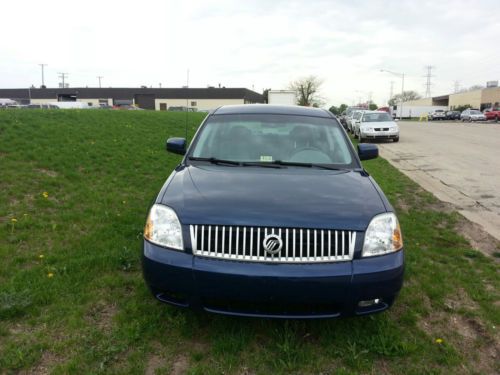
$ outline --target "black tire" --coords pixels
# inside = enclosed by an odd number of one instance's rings
[[[399,142],[399,136],[395,138],[394,137],[393,142],[397,143],[395,142]]]

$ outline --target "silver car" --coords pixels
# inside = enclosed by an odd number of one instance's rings
[[[352,112],[351,116],[347,118],[347,128],[348,132],[355,134],[354,129],[355,129],[355,125],[360,119],[365,110],[357,110]]]
[[[371,139],[391,139],[395,142],[399,142],[399,128],[397,124],[387,112],[383,111],[364,111],[361,116],[358,122],[357,120],[354,127],[354,133],[358,138],[360,142],[362,142]]]
[[[486,116],[478,110],[470,109],[466,109],[461,113],[460,117],[461,121],[470,121],[468,122],[477,121],[484,121],[486,120]]]

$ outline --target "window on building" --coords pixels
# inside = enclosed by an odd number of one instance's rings
[[[107,106],[108,104],[108,99],[99,99],[99,106]]]
[[[196,107],[197,106],[197,102],[195,101],[191,101],[191,107]]]
[[[167,103],[160,103],[160,111],[166,111],[167,109]]]
[[[88,102],[88,106],[91,106],[89,107],[93,106],[93,103],[92,102]]]

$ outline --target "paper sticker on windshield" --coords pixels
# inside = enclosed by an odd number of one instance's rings
[[[260,157],[260,161],[263,162],[272,162],[273,160],[272,156],[261,155]]]

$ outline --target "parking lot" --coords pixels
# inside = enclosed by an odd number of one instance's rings
[[[404,173],[442,200],[454,204],[461,213],[470,220],[479,224],[494,237],[500,240],[500,174],[500,160],[499,156],[500,142],[500,125],[492,123],[414,122],[404,121],[399,122],[401,134],[399,143],[380,143],[381,154]]]

